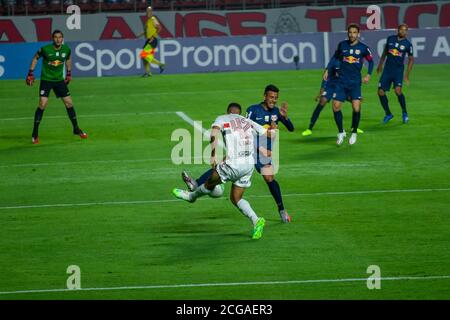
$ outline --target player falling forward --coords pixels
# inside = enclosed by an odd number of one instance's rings
[[[89,136],[79,128],[75,111],[68,87],[68,85],[71,80],[71,50],[67,45],[63,44],[63,32],[56,30],[52,33],[53,43],[41,47],[33,57],[26,80],[26,84],[31,86],[35,80],[34,74],[34,70],[39,59],[43,58],[39,94],[39,105],[35,112],[34,122],[34,126],[32,134],[32,144],[39,144],[38,130],[44,111],[48,104],[48,98],[52,89],[55,93],[56,97],[61,98],[66,108],[68,115],[73,127],[73,134],[78,135],[84,140]],[[66,68],[66,76],[64,79],[64,65]]]
[[[266,219],[257,216],[247,201],[242,198],[244,193],[245,189],[251,186],[251,178],[254,168],[254,159],[255,139],[254,135],[266,135],[271,136],[275,132],[266,129],[250,120],[240,115],[241,107],[238,103],[231,103],[228,106],[226,115],[219,116],[212,125],[211,136],[211,162],[213,170],[207,181],[199,186],[193,192],[174,188],[173,193],[175,197],[192,203],[199,197],[210,194],[217,185],[231,181],[232,185],[230,196],[231,202],[246,216],[250,219],[253,225],[252,239],[257,239],[261,238]],[[219,132],[223,135],[226,147],[226,158],[217,165],[216,152]]]
[[[368,83],[373,70],[373,59],[369,47],[363,43],[359,41],[360,29],[358,25],[354,24],[350,24],[347,29],[348,36],[348,40],[340,42],[334,56],[341,64],[339,75],[333,97],[333,109],[335,121],[338,128],[338,133],[336,142],[338,146],[342,144],[346,136],[343,127],[343,116],[341,111],[342,103],[350,96],[353,110],[352,121],[352,133],[348,144],[353,145],[357,140],[357,131],[360,121],[361,95],[361,70],[365,59],[369,62],[368,73],[364,78],[362,82]],[[324,80],[328,79],[328,71],[325,71]]]
[[[161,29],[161,26],[157,18],[153,15],[153,11],[152,7],[146,8],[147,20],[144,26],[144,32],[137,37],[140,37],[145,34],[147,40],[140,55],[144,62],[145,72],[143,77],[151,77],[152,75],[150,68],[150,64],[153,63],[158,65],[160,69],[161,74],[165,68],[165,64],[161,62],[154,58],[155,52],[159,41],[158,36]]]
[[[291,132],[294,131],[294,127],[288,116],[288,105],[286,101],[282,104],[280,110],[277,106],[277,102],[279,97],[279,89],[273,85],[267,85],[264,91],[264,98],[263,102],[248,107],[247,112],[247,117],[265,128],[277,128],[278,122],[281,121],[286,128]],[[291,222],[291,218],[284,206],[280,187],[275,178],[274,168],[272,162],[272,139],[268,137],[267,139],[258,139],[257,150],[257,161],[255,165],[256,170],[261,174],[271,193],[277,206],[281,220],[286,223]]]
[[[388,36],[384,50],[379,62],[377,69],[378,75],[383,69],[383,63],[384,65],[384,70],[379,82],[378,95],[382,106],[385,112],[385,116],[382,123],[386,124],[394,117],[389,108],[388,98],[385,93],[390,90],[391,83],[395,89],[395,92],[402,110],[402,115],[403,123],[407,123],[409,120],[406,108],[406,104],[405,97],[402,91],[404,68],[404,58],[407,53],[408,57],[408,65],[404,77],[406,84],[409,85],[409,76],[414,63],[413,48],[411,42],[407,39],[408,27],[405,23],[398,26],[397,35]]]
[[[321,87],[318,95],[315,99],[316,103],[318,100],[318,103],[314,110],[310,120],[309,128],[302,132],[302,136],[308,136],[312,135],[312,131],[322,111],[325,106],[332,98],[338,77],[338,73],[340,66],[340,62],[333,57],[332,58],[328,66],[329,67],[328,72],[329,76],[327,80],[322,80]],[[358,128],[357,131],[359,133],[363,133],[363,130]],[[351,102],[351,98],[347,96],[347,100]],[[362,98],[361,103],[362,105]]]

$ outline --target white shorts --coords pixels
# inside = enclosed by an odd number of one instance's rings
[[[222,183],[226,183],[227,181],[231,181],[235,185],[239,187],[247,188],[251,186],[251,177],[254,169],[254,165],[247,164],[243,165],[236,166],[223,161],[216,166],[216,170],[221,178]]]

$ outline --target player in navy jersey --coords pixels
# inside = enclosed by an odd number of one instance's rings
[[[403,76],[407,85],[409,84],[409,76],[413,66],[414,60],[412,43],[407,39],[408,27],[405,23],[398,26],[397,35],[388,36],[384,50],[379,62],[377,69],[378,75],[383,69],[383,63],[384,65],[384,70],[381,76],[378,87],[378,95],[382,106],[385,112],[385,116],[383,120],[384,125],[394,117],[389,108],[388,99],[385,93],[390,90],[391,83],[393,86],[402,110],[402,115],[403,123],[407,123],[409,120],[406,108],[406,104],[405,97],[402,92]],[[407,54],[408,56],[408,65],[404,76],[404,59]]]
[[[368,83],[373,70],[373,60],[371,52],[368,46],[359,41],[360,29],[358,25],[354,24],[350,24],[347,29],[348,36],[348,40],[340,42],[334,55],[334,59],[340,60],[340,67],[336,84],[335,92],[333,94],[333,109],[335,121],[338,128],[337,145],[341,145],[346,137],[343,127],[343,116],[341,111],[342,103],[350,96],[353,110],[352,121],[352,133],[349,142],[350,146],[357,142],[357,132],[360,120],[361,94],[361,82]],[[369,65],[368,70],[368,74],[361,80],[361,70],[363,65],[364,59],[368,61]],[[328,80],[328,71],[326,70],[324,74],[324,80]]]
[[[267,85],[264,91],[264,100],[260,103],[248,107],[247,112],[247,118],[266,128],[277,128],[279,121],[291,132],[294,131],[294,127],[291,121],[288,117],[288,104],[285,102],[282,103],[281,108],[276,107],[279,95],[279,89],[273,85]],[[274,168],[272,164],[272,140],[268,139],[261,145],[262,141],[258,138],[257,145],[258,152],[256,153],[257,157],[255,167],[258,172],[262,175],[277,205],[281,220],[284,222],[291,222],[291,218],[286,210],[285,210],[279,185],[275,178]]]
[[[338,77],[338,74],[340,66],[340,62],[333,56],[327,68],[329,76],[327,80],[322,80],[322,81],[319,93],[315,100],[319,102],[318,103],[314,110],[310,120],[309,128],[302,132],[302,136],[307,136],[312,135],[312,130],[322,111],[325,106],[332,98]],[[363,131],[358,128],[358,133],[363,133]],[[347,100],[352,101],[348,96]]]

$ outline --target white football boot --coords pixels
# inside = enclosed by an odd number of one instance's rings
[[[350,138],[349,140],[349,144],[352,145],[356,143],[357,139],[357,133],[352,133]]]
[[[338,133],[337,138],[336,144],[339,146],[343,144],[341,143],[343,143],[346,136],[346,132],[345,131],[341,133]]]

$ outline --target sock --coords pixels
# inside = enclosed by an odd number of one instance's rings
[[[74,132],[76,132],[76,133],[80,130],[78,126],[76,114],[74,107],[70,107],[72,108],[66,108],[69,118],[72,123]]]
[[[357,130],[359,125],[361,113],[353,111],[352,120],[352,133],[357,133]]]
[[[390,115],[392,114],[389,108],[389,106],[388,99],[386,95],[382,96],[379,96],[379,99],[382,106],[384,110],[386,115]]]
[[[249,202],[244,199],[241,199],[237,204],[237,206],[242,213],[250,219],[253,225],[256,225],[258,218],[258,217],[251,207],[249,203]]]
[[[312,116],[310,121],[309,130],[312,130],[316,122],[319,117],[322,110],[323,110],[324,106],[322,106],[319,102],[313,112]]]
[[[339,133],[343,133],[343,116],[341,111],[340,110],[336,112],[332,112],[334,113],[334,117],[336,124],[338,128]]]
[[[202,196],[209,194],[211,191],[206,188],[204,184],[201,184],[199,187],[192,192],[190,193],[191,197],[191,199],[196,199]]]
[[[205,183],[207,180],[211,175],[213,171],[212,167],[211,169],[208,170],[204,173],[197,179],[196,180],[198,186],[199,186]]]
[[[45,110],[41,109],[38,107],[35,112],[34,123],[33,131],[32,136],[34,137],[38,136],[38,131],[39,125],[42,119],[44,111]]]
[[[283,204],[280,186],[276,180],[272,180],[271,182],[267,183],[267,184],[272,195],[277,205],[279,211],[284,210],[284,206]]]
[[[406,107],[406,103],[405,96],[402,94],[398,96],[398,100],[402,109],[403,114],[404,113],[407,113]]]

